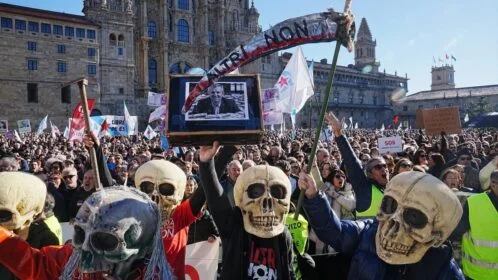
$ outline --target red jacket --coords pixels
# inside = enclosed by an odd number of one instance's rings
[[[0,263],[10,270],[17,278],[25,280],[49,280],[58,279],[64,269],[65,265],[72,253],[72,245],[56,246],[46,246],[39,250],[31,247],[28,243],[4,228],[0,226]],[[142,279],[144,274],[144,269],[132,271],[127,279]],[[92,279],[98,280],[104,278],[101,276],[92,275]],[[80,279],[77,270],[73,275],[73,279]]]

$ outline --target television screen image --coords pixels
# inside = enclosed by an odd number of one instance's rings
[[[170,145],[199,145],[212,144],[212,140],[223,140],[223,144],[238,143],[258,143],[264,132],[261,97],[259,83],[259,76],[254,74],[244,74],[240,75],[232,75],[223,77],[216,83],[197,96],[186,112],[182,112],[182,108],[190,92],[199,82],[202,76],[184,75],[171,75],[167,96],[167,112],[165,122],[165,132]]]
[[[198,96],[189,110],[186,114],[185,119],[187,121],[220,120],[220,121],[237,120],[245,120],[249,119],[248,107],[247,86],[246,82],[219,82],[208,88],[205,93]],[[185,98],[187,98],[189,92],[198,84],[195,82],[186,82]]]

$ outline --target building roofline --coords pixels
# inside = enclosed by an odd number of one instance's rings
[[[4,3],[0,3],[0,12],[11,13],[20,15],[36,17],[52,20],[57,20],[69,22],[77,24],[89,25],[92,26],[99,27],[99,25],[85,18],[84,16],[51,11],[49,10],[45,10],[28,7],[9,4]]]
[[[425,93],[434,93],[448,91],[453,91],[471,89],[478,89],[487,88],[498,87],[498,84],[494,84],[492,85],[473,86],[468,87],[464,87],[448,89],[432,90],[428,90],[417,92],[413,94],[409,95],[409,97],[410,97]]]

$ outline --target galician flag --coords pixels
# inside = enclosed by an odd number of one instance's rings
[[[43,133],[43,131],[47,128],[47,124],[48,116],[47,114],[41,121],[38,127],[38,131],[37,129],[36,135],[39,135]]]
[[[17,130],[14,130],[14,134],[15,140],[19,142],[24,143],[21,138]]]
[[[125,102],[123,102],[124,108],[124,130],[125,128],[124,134],[126,135],[130,135],[132,131],[131,126],[132,126],[132,122],[131,117],[128,110]]]
[[[149,124],[144,132],[144,136],[149,140],[154,139],[152,138],[156,137],[157,133],[154,131],[150,125]]]
[[[64,138],[67,139],[69,138],[69,130],[68,126],[66,126],[63,134]]]
[[[277,109],[285,113],[299,112],[305,104],[306,100],[314,94],[312,81],[309,72],[306,61],[303,54],[302,49],[298,46],[296,53],[291,58],[275,85],[275,87],[278,91]]]

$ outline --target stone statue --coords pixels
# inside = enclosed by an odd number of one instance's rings
[[[126,11],[129,13],[132,13],[132,4],[133,4],[132,0],[127,0],[127,7]]]

